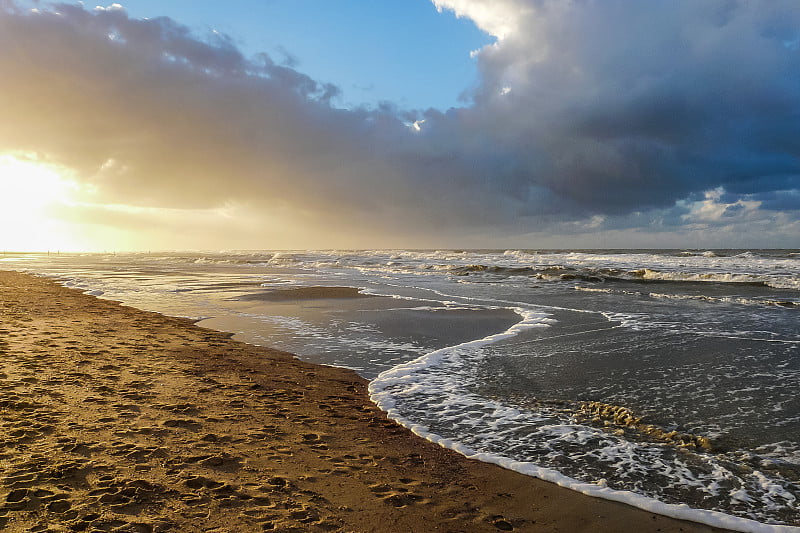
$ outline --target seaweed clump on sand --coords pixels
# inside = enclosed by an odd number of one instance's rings
[[[661,427],[643,422],[642,418],[637,416],[629,409],[623,406],[594,401],[581,402],[578,411],[579,416],[585,417],[595,424],[601,424],[606,427],[617,427],[630,428],[653,439],[682,447],[699,448],[711,451],[713,448],[712,443],[707,437],[681,432],[674,430],[668,431]]]

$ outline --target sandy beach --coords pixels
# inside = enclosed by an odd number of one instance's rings
[[[352,371],[300,362],[290,354],[233,341],[229,335],[195,326],[191,321],[145,312],[65,288],[52,281],[14,272],[0,273],[0,529],[12,532],[44,531],[197,532],[464,532],[529,531],[592,532],[706,532],[722,530],[659,516],[618,503],[590,498],[542,481],[469,459],[423,440],[388,419],[367,399],[367,382]]]

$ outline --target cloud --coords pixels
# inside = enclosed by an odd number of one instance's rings
[[[94,9],[63,3],[33,14],[3,0],[0,9],[0,151],[29,151],[70,168],[96,191],[96,202],[145,208],[213,210],[230,203],[273,223],[278,212],[301,248],[323,230],[333,245],[492,245],[496,240],[539,232],[562,233],[679,230],[681,224],[731,224],[740,216],[776,217],[796,205],[800,183],[800,53],[794,45],[800,35],[800,11],[793,0],[764,3],[729,0],[642,2],[627,0],[433,0],[437,7],[473,19],[478,26],[500,38],[477,54],[482,82],[469,94],[470,106],[461,109],[406,111],[395,107],[340,109],[334,105],[339,88],[314,80],[294,68],[294,63],[268,56],[246,57],[221,33],[200,37],[168,17],[137,21],[118,8]],[[712,220],[680,218],[692,202],[722,203],[724,195],[733,195]],[[774,229],[774,243],[787,243],[792,234]],[[706,191],[720,191],[719,198],[705,199]]]
[[[481,53],[482,84],[471,112],[489,115],[518,143],[514,153],[523,158],[527,148],[546,171],[525,176],[585,206],[610,211],[669,205],[691,193],[720,187],[770,188],[776,175],[784,178],[784,190],[800,187],[800,121],[800,55],[785,43],[800,34],[800,12],[793,1],[764,3],[723,1],[646,3],[614,0],[610,1],[573,1],[503,2],[503,12],[512,4],[529,8],[519,24],[521,29]],[[505,86],[513,89],[503,96]]]
[[[380,127],[383,137],[391,137],[404,129],[398,119],[374,113],[339,111],[328,105],[337,88],[318,83],[293,69],[277,65],[266,54],[247,61],[227,38],[215,36],[209,41],[198,40],[185,28],[168,19],[134,20],[118,9],[89,11],[77,6],[59,5],[56,13],[30,14],[7,12],[0,19],[0,68],[3,74],[0,139],[4,148],[42,152],[52,159],[78,170],[83,179],[98,187],[107,202],[149,206],[208,208],[228,199],[255,199],[260,205],[347,200],[347,182],[364,178],[347,174],[348,163],[375,170],[386,163],[374,163],[372,153],[377,152],[373,132]]]
[[[439,11],[450,10],[458,17],[466,17],[472,19],[477,26],[485,32],[501,39],[520,31],[520,22],[530,13],[531,8],[523,2],[504,0],[431,0]]]

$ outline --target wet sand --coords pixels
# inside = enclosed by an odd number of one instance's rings
[[[301,362],[289,354],[232,341],[229,335],[197,327],[190,321],[137,310],[58,286],[52,281],[12,272],[0,272],[0,528],[6,531],[233,532],[485,532],[510,531],[611,532],[706,532],[722,530],[659,516],[618,503],[594,499],[520,474],[468,459],[423,440],[389,420],[367,399],[367,382],[351,371]]]
[[[265,291],[240,297],[239,299],[243,301],[253,300],[276,301],[289,301],[323,299],[336,299],[367,298],[368,296],[361,293],[358,288],[348,287],[331,287],[315,286],[313,287],[303,287]]]

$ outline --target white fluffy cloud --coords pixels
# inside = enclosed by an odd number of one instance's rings
[[[441,11],[447,9],[453,11],[457,17],[466,17],[472,19],[478,28],[489,34],[501,39],[519,31],[521,22],[530,12],[532,7],[524,3],[513,0],[432,0],[433,4]]]

